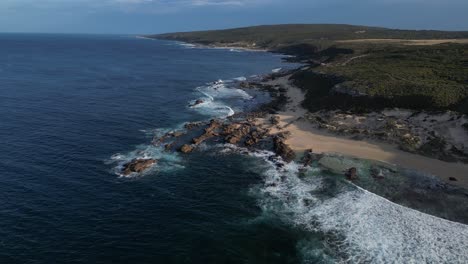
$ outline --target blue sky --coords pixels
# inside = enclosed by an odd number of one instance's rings
[[[429,29],[468,30],[468,0],[301,0],[0,0],[0,32],[106,33],[127,33],[134,34],[226,28],[252,25],[289,23],[342,23],[412,29]]]

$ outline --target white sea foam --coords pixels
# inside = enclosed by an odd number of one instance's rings
[[[213,99],[220,99],[239,98],[243,99],[248,100],[252,99],[253,97],[243,90],[241,89],[227,87],[224,83],[218,83],[217,81],[217,83],[210,85],[199,87],[197,88],[197,92],[198,91],[209,97]]]
[[[277,69],[273,69],[272,72],[274,73],[278,73],[283,69],[281,68],[275,68]]]
[[[468,226],[458,223],[452,222],[395,204],[379,196],[364,190],[359,189],[355,191],[344,192],[333,198],[325,201],[304,214],[300,222],[308,227],[311,219],[316,219],[321,230],[329,232],[337,232],[344,235],[345,239],[339,247],[349,255],[346,261],[352,263],[366,262],[381,263],[468,263]]]
[[[204,102],[199,104],[193,105],[194,102],[190,103],[192,104],[191,108],[198,111],[202,114],[207,115],[211,117],[225,118],[231,116],[235,114],[235,111],[230,107],[226,105],[221,102],[213,101],[205,98]]]
[[[143,176],[152,173],[162,171],[171,171],[180,169],[184,169],[183,160],[176,152],[169,152],[165,151],[162,145],[143,144],[138,146],[134,150],[127,153],[117,153],[111,156],[109,160],[105,162],[108,164],[114,164],[113,172],[118,175],[122,177],[132,177]],[[133,174],[126,176],[121,173],[123,165],[135,159],[155,159],[158,161],[156,165],[142,174]],[[173,130],[168,128],[159,129],[153,130],[151,134],[156,137],[160,137],[166,133]],[[151,132],[146,131],[147,135]]]
[[[233,78],[233,80],[238,81],[246,81],[247,79],[247,78],[242,76],[242,77]]]
[[[361,189],[345,191],[335,197],[322,201],[317,199],[310,191],[320,187],[319,177],[312,181],[307,182],[297,177],[294,167],[286,167],[286,171],[279,171],[272,169],[266,171],[266,185],[262,190],[267,198],[261,202],[264,209],[270,210],[272,205],[279,205],[272,210],[278,210],[293,223],[311,230],[334,233],[345,238],[341,241],[335,242],[334,249],[347,256],[339,260],[348,263],[468,263],[468,226],[452,222],[410,209],[391,202],[379,196]],[[279,182],[281,175],[287,175],[286,180]],[[271,187],[270,181],[276,181],[276,185]]]
[[[343,263],[468,263],[468,226],[460,223],[453,222],[417,211],[394,203],[384,198],[353,185],[343,183],[344,188],[339,188],[338,193],[331,198],[320,198],[316,194],[324,191],[323,179],[321,170],[317,168],[308,170],[307,177],[299,177],[299,171],[302,167],[295,163],[285,164],[275,157],[273,153],[266,151],[250,152],[250,155],[263,159],[265,163],[259,164],[259,170],[264,171],[265,183],[260,189],[256,188],[252,189],[252,194],[259,197],[259,204],[266,214],[278,215],[291,224],[312,231],[322,232],[335,238],[329,241],[327,246],[336,252],[337,261]],[[300,255],[304,257],[304,262],[308,261],[306,256],[317,255],[310,251],[317,248],[313,246],[302,245],[298,248],[303,251]],[[239,152],[248,151],[229,145],[225,145],[225,152],[235,151]]]
[[[226,118],[235,114],[235,110],[224,101],[231,99],[236,99],[251,100],[253,97],[243,90],[235,88],[228,87],[229,83],[233,81],[227,81],[219,80],[215,82],[202,86],[198,87],[195,89],[205,97],[198,99],[202,101],[201,103],[196,103],[197,99],[190,102],[190,107],[196,110],[205,115],[208,115],[214,117]],[[241,80],[246,79],[245,77],[240,77],[233,80]]]
[[[177,44],[185,48],[192,49],[197,47],[196,45],[188,43],[179,43]]]

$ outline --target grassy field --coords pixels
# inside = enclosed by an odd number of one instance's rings
[[[304,106],[311,110],[327,108],[338,108],[361,111],[385,107],[402,107],[416,109],[434,110],[447,109],[468,113],[468,32],[438,31],[426,30],[422,31],[346,25],[278,25],[274,26],[263,26],[225,30],[162,34],[149,37],[183,41],[202,44],[219,45],[231,45],[267,49],[272,51],[295,55],[297,60],[307,63],[312,67],[308,70],[297,72],[292,78],[296,84],[307,92]]]

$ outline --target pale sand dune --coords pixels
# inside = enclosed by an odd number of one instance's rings
[[[389,43],[393,44],[414,45],[435,45],[445,43],[455,43],[466,44],[468,43],[468,39],[425,39],[417,40],[395,39],[355,39],[353,40],[344,40],[338,41],[336,42],[347,43],[361,43],[365,42],[367,43],[382,44]]]
[[[316,129],[307,120],[296,120],[303,116],[307,111],[300,106],[300,104],[305,96],[300,89],[289,84],[287,80],[289,76],[268,82],[269,84],[287,87],[290,100],[286,111],[278,113],[280,120],[279,128],[274,126],[270,132],[291,131],[291,137],[285,142],[293,149],[297,151],[303,151],[307,149],[313,149],[314,152],[321,153],[339,153],[345,155],[372,160],[376,160],[398,165],[407,168],[414,169],[437,176],[445,181],[449,182],[449,177],[454,177],[458,179],[456,182],[450,181],[451,183],[468,189],[468,164],[446,162],[402,151],[395,146],[389,144],[371,141],[360,141],[334,135]],[[262,123],[267,124],[269,120],[261,120]]]

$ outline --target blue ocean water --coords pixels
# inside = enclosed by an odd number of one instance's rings
[[[214,117],[225,117],[235,112],[246,110],[269,99],[262,91],[243,91],[235,88],[236,82],[270,72],[274,69],[295,66],[281,61],[281,57],[267,53],[224,49],[198,48],[174,42],[143,39],[127,36],[1,34],[0,42],[0,263],[327,263],[340,262],[359,263],[400,261],[463,263],[467,258],[468,230],[466,226],[395,204],[387,199],[345,182],[338,176],[315,167],[300,177],[297,164],[289,164],[278,170],[271,162],[271,153],[259,151],[244,155],[241,150],[223,146],[204,146],[205,150],[185,156],[175,153],[166,153],[150,144],[152,137],[183,125],[187,121],[207,120]],[[139,156],[150,156],[161,160],[157,167],[138,177],[121,177],[116,172],[123,162]],[[462,193],[441,191],[443,198],[464,202]],[[187,105],[201,97],[207,102],[193,109]],[[401,199],[398,203],[419,209],[424,207]],[[356,163],[364,169],[367,163],[347,160]],[[385,192],[369,185],[374,192]]]

